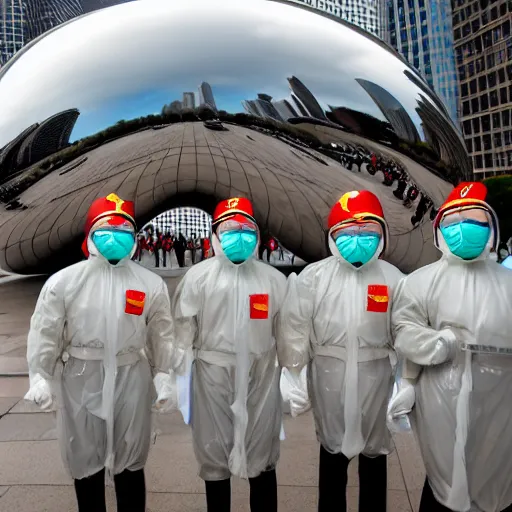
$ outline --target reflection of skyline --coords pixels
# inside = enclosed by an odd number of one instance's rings
[[[248,114],[258,117],[268,118],[283,122],[283,121],[287,120],[282,117],[276,108],[272,101],[272,97],[263,93],[259,93],[257,99],[253,100],[246,100],[242,101],[242,105]]]
[[[196,100],[194,92],[183,92],[182,96],[182,100],[175,100],[162,108],[162,114],[178,114],[184,110],[192,110],[196,108]],[[217,112],[217,109],[213,92],[211,85],[206,82],[202,82],[198,89],[199,107],[205,107]]]
[[[311,115],[305,99],[290,91],[286,77],[297,76],[312,92],[325,113],[333,105],[369,114],[384,121],[382,113],[362,89],[353,83],[354,75],[370,79],[392,93],[410,114],[422,136],[420,121],[415,110],[418,91],[403,74],[406,64],[364,35],[346,26],[310,12],[271,2],[266,9],[253,10],[234,0],[228,16],[219,12],[214,2],[201,1],[201,17],[185,3],[180,7],[184,17],[176,18],[175,7],[166,2],[154,2],[150,11],[139,2],[127,3],[114,9],[106,9],[75,20],[45,35],[41,41],[20,55],[0,78],[0,98],[10,98],[0,106],[0,145],[4,145],[29,125],[42,120],[56,112],[75,106],[80,109],[81,115],[72,134],[72,140],[77,140],[105,129],[122,119],[133,119],[161,112],[163,105],[175,99],[187,105],[182,92],[194,91],[196,107],[199,101],[195,87],[205,81],[213,86],[215,108],[231,113],[242,112],[240,100],[257,99],[257,93],[266,93],[273,97],[272,103],[281,119]],[[318,51],[314,43],[320,34],[330,42],[329,51]],[[198,30],[208,42],[208,53],[197,42]],[[167,49],[180,40],[183,51],[170,54]],[[249,59],[255,52],[272,58]],[[297,38],[298,29],[308,26],[308,31]],[[38,75],[37,83],[25,77]],[[34,98],[41,98],[41,90],[45,90],[43,102]],[[137,62],[137,73],[133,73],[133,62]],[[261,30],[266,30],[265,37],[261,38]]]
[[[472,166],[464,145],[460,140],[458,132],[451,128],[452,123],[448,119],[438,115],[436,107],[421,93],[418,103],[417,112],[421,119],[423,124],[423,130],[428,143],[440,155],[441,159],[456,168],[460,168],[464,179],[470,179],[472,175]]]
[[[385,117],[391,125],[397,136],[402,139],[409,142],[415,143],[420,141],[420,137],[416,128],[411,118],[401,103],[385,89],[374,83],[364,79],[356,78],[356,82],[367,92],[380,109]]]

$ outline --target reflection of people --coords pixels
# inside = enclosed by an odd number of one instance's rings
[[[224,512],[230,510],[230,475],[249,479],[251,512],[271,512],[277,510],[277,486],[275,468],[279,455],[279,439],[282,417],[279,384],[280,371],[276,363],[274,321],[281,305],[286,286],[286,279],[280,272],[256,259],[259,232],[249,199],[235,198],[221,202],[215,210],[213,219],[215,256],[191,268],[178,286],[173,302],[179,348],[177,353],[193,348],[196,358],[193,367],[192,390],[192,425],[194,449],[200,468],[200,477],[205,480],[208,512]]]
[[[483,183],[463,183],[454,189],[434,219],[434,241],[443,254],[441,259],[408,275],[401,283],[396,292],[392,318],[396,350],[407,358],[397,396],[390,403],[390,413],[403,409],[410,409],[416,394],[416,405],[413,411],[415,427],[427,474],[420,506],[421,511],[467,510],[500,511],[512,509],[512,465],[510,457],[512,450],[512,337],[512,274],[489,258],[490,251],[498,244],[498,222],[495,214],[485,201],[487,190]]]
[[[317,434],[320,441],[319,512],[346,511],[345,488],[347,484],[347,471],[350,459],[358,455],[360,480],[359,511],[385,511],[387,496],[387,454],[392,450],[392,441],[386,425],[387,401],[393,385],[393,350],[389,327],[391,310],[390,303],[394,288],[402,276],[400,271],[379,257],[385,249],[389,236],[381,205],[377,197],[369,191],[353,191],[345,194],[333,207],[328,220],[331,257],[306,267],[296,279],[290,278],[288,290],[280,316],[278,346],[280,364],[294,374],[298,383],[301,369],[307,364]],[[297,408],[291,396],[291,409]],[[301,396],[298,388],[295,394]]]
[[[202,254],[201,261],[205,260],[205,259],[209,258],[210,254],[211,244],[210,245],[210,240],[207,236],[206,238],[202,239]]]
[[[185,252],[187,248],[187,241],[184,236],[180,231],[178,237],[174,243],[174,248],[178,262],[180,268],[185,266]]]
[[[88,212],[83,250],[88,259],[52,275],[43,287],[31,321],[27,353],[30,375],[30,389],[25,397],[45,409],[50,408],[54,400],[53,394],[59,397],[59,437],[64,460],[73,478],[80,511],[106,512],[104,482],[106,469],[114,478],[118,509],[122,512],[143,512],[145,508],[144,468],[149,451],[151,428],[150,416],[154,390],[150,367],[168,369],[170,365],[172,328],[167,287],[161,278],[130,260],[135,250],[135,236],[134,205],[111,194],[94,202]],[[169,374],[157,373],[154,383],[160,393],[158,399],[164,401],[163,388],[170,384]],[[63,363],[63,370],[57,369],[60,359]],[[144,349],[147,357],[140,355]]]

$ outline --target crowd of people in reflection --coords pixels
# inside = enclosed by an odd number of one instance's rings
[[[413,214],[410,219],[413,226],[419,224],[429,209],[433,206],[433,202],[424,192],[420,191],[416,184],[412,180],[406,170],[398,163],[392,159],[377,154],[359,145],[355,146],[350,144],[346,144],[340,145],[334,144],[333,147],[339,155],[340,163],[349,170],[356,172],[361,172],[365,169],[370,175],[375,176],[380,172],[382,175],[382,185],[389,187],[397,186],[393,191],[393,195],[402,202],[406,208],[412,208],[416,206]],[[436,212],[433,208],[431,211],[431,218],[435,217]]]
[[[137,239],[137,248],[133,260],[149,268],[168,269],[190,267],[213,256],[214,252],[211,241],[211,233],[192,233],[186,236],[179,230],[177,234],[169,230],[163,231],[150,224],[139,233]],[[295,264],[295,255],[285,249],[274,236],[269,235],[263,237],[259,249],[259,259],[265,261],[270,264],[277,265]]]
[[[134,256],[134,260],[147,266],[158,268],[170,268],[191,266],[204,260],[212,256],[212,252],[210,235],[192,233],[186,237],[181,231],[176,234],[169,231],[163,232],[159,229],[155,230],[153,226],[149,225],[137,236],[137,249]]]

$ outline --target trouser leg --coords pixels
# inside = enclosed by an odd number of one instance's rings
[[[381,455],[374,458],[370,458],[360,454],[359,461],[359,512],[386,512],[387,504],[387,455]]]
[[[74,484],[78,506],[78,512],[106,512],[105,487],[105,469],[87,478],[79,479],[74,479]]]
[[[114,477],[117,506],[118,512],[145,512],[146,508],[146,491],[144,469],[133,471],[126,470]]]
[[[164,267],[168,266],[166,265],[167,259],[167,251],[163,250],[162,251],[163,263],[163,267]]]
[[[159,267],[159,250],[157,249],[154,250],[155,262],[155,266],[158,267]]]
[[[426,478],[422,493],[420,504],[419,512],[451,512],[450,509],[441,504],[436,500],[427,478]]]
[[[262,473],[257,477],[249,479],[250,487],[250,506],[251,512],[277,512],[278,507],[277,482],[276,471],[275,470],[266,471]]]
[[[346,502],[347,472],[349,463],[349,459],[342,454],[331,454],[321,445],[320,450],[319,479],[319,491],[318,512],[346,512]]]
[[[231,508],[231,479],[224,479],[226,480],[212,481],[205,481],[207,508],[207,512],[230,512]]]

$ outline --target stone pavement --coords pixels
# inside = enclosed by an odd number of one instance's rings
[[[28,379],[24,377],[0,377],[0,512],[71,512],[76,510],[72,482],[63,469],[56,437],[54,414],[41,412],[36,408],[23,402],[22,397],[28,388]],[[148,490],[148,512],[197,512],[205,510],[204,485],[198,477],[189,428],[184,425],[179,413],[155,417],[154,423],[155,431],[159,432],[146,469]],[[286,416],[285,423],[286,439],[282,444],[278,473],[280,512],[311,512],[316,509],[318,458],[319,447],[315,437],[312,415],[308,414],[294,420]],[[44,278],[32,278],[13,281],[4,277],[0,286],[0,363],[2,374],[13,368],[17,371],[26,371],[26,362],[22,361],[26,348],[25,342],[29,318]],[[424,469],[412,434],[406,433],[395,437],[396,450],[388,459],[388,496],[390,512],[416,512],[424,479]],[[233,487],[233,511],[248,512],[248,484],[236,480]],[[350,465],[348,495],[349,511],[357,512],[357,460]],[[113,489],[108,489],[109,510],[115,510]],[[168,277],[169,288],[176,284],[176,277]]]

